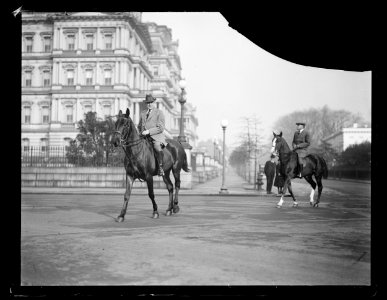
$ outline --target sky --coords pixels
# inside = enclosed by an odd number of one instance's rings
[[[325,104],[331,109],[344,109],[360,115],[367,121],[371,121],[371,72],[358,72],[318,68],[294,64],[271,54],[260,47],[229,26],[227,21],[221,13],[211,12],[143,12],[142,22],[152,22],[169,27],[172,31],[172,39],[179,42],[178,52],[182,67],[182,74],[186,81],[187,101],[196,107],[196,113],[199,123],[197,131],[200,141],[216,138],[222,140],[221,120],[226,119],[229,124],[226,131],[226,145],[232,148],[238,145],[238,138],[245,130],[243,119],[247,117],[257,117],[260,123],[262,134],[270,136],[275,122],[281,117],[296,111],[306,110],[312,108],[322,108]]]

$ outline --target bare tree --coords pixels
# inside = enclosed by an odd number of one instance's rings
[[[307,125],[307,128],[311,136],[311,143],[317,146],[320,144],[322,139],[330,135],[339,131],[345,127],[352,127],[353,123],[360,123],[368,125],[359,114],[354,114],[345,110],[332,110],[326,105],[320,109],[314,108],[302,111],[296,111],[282,117],[275,122],[275,128],[283,132],[283,137],[285,138],[289,145],[291,145],[296,127],[296,122],[301,121],[305,121]]]

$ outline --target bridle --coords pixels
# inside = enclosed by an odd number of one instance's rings
[[[123,130],[121,131],[117,130],[113,132],[116,134],[119,134],[120,138],[119,146],[126,147],[131,147],[136,145],[140,143],[143,139],[144,138],[140,138],[136,140],[132,141],[127,141],[128,136],[130,133],[130,126],[129,119],[125,118],[125,122],[123,126]],[[123,134],[123,132],[126,128],[127,130],[127,132]]]

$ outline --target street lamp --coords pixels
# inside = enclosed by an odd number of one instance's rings
[[[226,120],[222,120],[221,122],[221,126],[223,130],[223,172],[222,181],[222,185],[221,189],[219,193],[222,194],[227,194],[229,193],[226,187],[225,186],[225,134],[226,128],[228,124],[228,121]]]
[[[184,105],[186,101],[186,97],[185,96],[186,94],[185,89],[186,85],[186,81],[183,79],[179,81],[179,86],[181,90],[181,94],[178,101],[181,105],[181,110],[180,129],[180,133],[178,137],[178,141],[182,144],[185,149],[192,149],[192,147],[187,141],[184,132]]]
[[[213,140],[214,149],[214,153],[213,158],[214,156],[214,160],[215,162],[217,158],[216,157],[216,152],[218,144],[218,142],[215,136]]]

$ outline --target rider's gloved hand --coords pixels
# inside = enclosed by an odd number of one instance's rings
[[[142,132],[142,136],[143,134],[144,136],[149,134],[149,130],[145,130]]]

